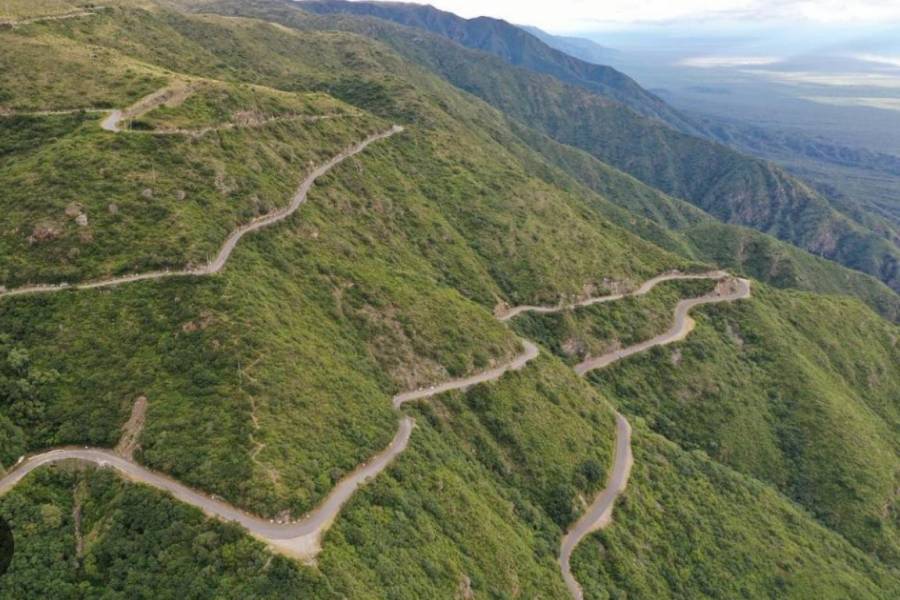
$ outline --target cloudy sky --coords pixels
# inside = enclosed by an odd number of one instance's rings
[[[822,23],[835,25],[845,23],[873,24],[900,23],[900,0],[490,0],[413,0],[419,3],[427,3],[466,17],[485,15],[501,18],[517,23],[532,24],[554,32],[571,32],[586,31],[618,25],[675,21],[784,22]]]

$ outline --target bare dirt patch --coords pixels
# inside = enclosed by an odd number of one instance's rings
[[[36,224],[33,228],[32,233],[27,239],[30,244],[45,242],[54,240],[60,237],[62,233],[62,228],[58,223],[51,221],[43,221]]]
[[[128,421],[122,427],[123,434],[115,449],[116,453],[130,460],[133,459],[133,453],[139,446],[139,438],[144,425],[146,416],[147,400],[145,396],[141,395],[134,402],[131,415]]]

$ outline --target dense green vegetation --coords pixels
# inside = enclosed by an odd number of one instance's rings
[[[554,560],[561,528],[579,508],[572,504],[578,494],[592,494],[602,483],[611,450],[612,414],[592,390],[557,362],[546,358],[533,368],[513,375],[496,385],[480,386],[465,395],[455,394],[434,405],[411,408],[418,420],[411,448],[390,471],[355,498],[326,541],[316,572],[279,558],[269,562],[257,544],[236,537],[235,529],[204,521],[198,511],[184,507],[144,487],[128,486],[104,472],[72,475],[54,468],[38,472],[0,501],[0,511],[20,533],[17,557],[0,590],[37,593],[46,585],[62,590],[104,588],[122,594],[140,589],[138,597],[160,594],[170,598],[178,589],[189,590],[191,597],[243,597],[255,593],[284,597],[422,598],[448,596],[466,579],[478,594],[505,595],[518,588],[529,595],[561,598],[565,592]],[[80,501],[83,557],[75,557],[73,502]],[[569,438],[555,440],[548,434],[566,428]],[[56,566],[41,572],[40,567],[51,562]],[[199,579],[182,588],[196,572]]]
[[[616,509],[613,525],[585,541],[574,553],[573,568],[588,598],[834,598],[886,599],[895,597],[900,589],[897,578],[845,540],[812,521],[807,514],[764,485],[740,475],[708,459],[702,452],[687,452],[658,435],[639,427],[635,432],[635,461],[631,484]]]
[[[895,490],[900,472],[896,427],[900,420],[896,396],[900,385],[900,331],[851,300],[774,290],[757,284],[753,298],[727,306],[705,307],[696,332],[676,348],[660,348],[620,363],[588,377],[630,414],[642,415],[653,429],[690,449],[698,449],[744,473],[772,483],[861,548],[878,553],[893,565],[900,554]]]
[[[620,347],[625,347],[650,338],[665,331],[671,325],[673,311],[677,302],[683,298],[699,297],[713,290],[716,282],[708,280],[688,281],[668,281],[658,285],[647,295],[626,298],[615,302],[597,304],[557,313],[545,314],[526,313],[516,317],[512,326],[524,337],[537,341],[570,364],[579,362],[588,356],[595,356]]]
[[[187,97],[173,105],[163,105],[140,117],[139,121],[131,123],[133,128],[164,130],[169,129],[200,130],[207,127],[220,128],[227,125],[257,127],[264,125],[267,121],[288,120],[294,117],[360,117],[360,113],[324,94],[318,93],[300,94],[285,92],[263,86],[231,85],[213,81],[195,80],[187,84]]]
[[[697,126],[689,119],[640,86],[626,75],[608,66],[583,62],[556,50],[516,26],[501,20],[485,17],[465,19],[433,7],[406,3],[350,2],[342,0],[305,1],[301,10],[322,14],[344,13],[381,18],[438,33],[464,46],[497,55],[509,63],[552,76],[564,82],[583,87],[619,101],[638,113],[665,122],[678,129],[688,132],[698,132]]]
[[[305,512],[344,474],[387,444],[397,427],[389,396],[398,391],[483,369],[516,353],[518,340],[489,313],[496,303],[547,302],[592,287],[602,291],[607,280],[641,281],[659,272],[689,263],[625,232],[586,207],[581,196],[530,175],[523,161],[493,136],[514,141],[497,113],[422,72],[406,66],[410,79],[435,94],[420,93],[390,81],[394,110],[417,120],[407,133],[374,145],[321,179],[300,211],[287,222],[243,240],[223,274],[216,277],[141,283],[108,290],[5,299],[0,305],[0,330],[9,332],[11,342],[29,351],[36,366],[58,372],[41,422],[16,423],[29,450],[71,442],[112,446],[136,396],[147,395],[149,408],[139,459],[148,464],[261,513]],[[348,34],[301,35],[291,31],[214,17],[191,20],[138,11],[111,11],[63,28],[66,34],[116,46],[128,41],[127,52],[157,54],[162,61],[189,55],[194,62],[193,78],[224,74],[211,51],[226,40],[239,45],[242,73],[269,71],[267,84],[275,84],[295,73],[359,73],[362,81],[404,68],[399,59]],[[195,165],[213,160],[197,152],[207,142],[216,149],[232,134],[264,142],[272,132],[316,157],[346,145],[353,129],[378,120],[353,119],[339,125],[284,124],[205,136],[196,141],[127,134],[83,133],[78,149],[92,136],[142,155],[165,157],[163,150],[189,148]],[[187,126],[193,114],[203,123],[234,110],[231,106],[252,107],[259,93],[231,85],[212,85],[179,105],[147,113],[147,123]],[[229,169],[246,169],[286,187],[297,185],[290,172],[229,162]],[[314,139],[288,135],[281,127],[301,129],[341,127],[324,147]],[[183,38],[179,54],[160,49],[152,32]],[[213,196],[203,227],[218,227],[210,215],[235,206]],[[155,223],[130,233],[143,243],[155,230],[170,235],[172,227]],[[122,182],[140,178],[144,164],[122,164]],[[191,173],[175,162],[165,176],[181,183]],[[279,52],[302,47],[305,54],[289,61]],[[186,220],[178,227],[195,235],[203,231]],[[130,35],[117,35],[113,25],[121,19]],[[139,247],[124,255],[146,258]],[[144,203],[157,210],[157,194]],[[310,101],[335,103],[319,94]],[[278,94],[264,90],[262,103]]]
[[[814,255],[756,230],[719,222],[689,203],[667,195],[603,163],[584,151],[561,144],[550,138],[510,121],[513,130],[542,156],[581,184],[598,193],[606,202],[592,202],[591,207],[618,225],[672,252],[726,268],[734,273],[751,277],[779,287],[799,289],[821,293],[851,295],[859,298],[889,320],[900,322],[900,296],[875,278]],[[569,178],[548,174],[560,186],[578,188]]]
[[[873,278],[802,251],[797,248],[754,230],[713,222],[706,222],[684,229],[683,235],[698,254],[707,260],[737,274],[742,274],[781,288],[790,288],[825,294],[853,296],[863,301],[885,318],[896,323],[900,321],[900,297],[885,285]]]
[[[29,282],[74,281],[128,272],[200,264],[216,253],[225,236],[237,225],[287,203],[310,164],[322,162],[368,134],[385,128],[386,124],[375,118],[342,118],[311,122],[286,120],[255,128],[212,132],[201,137],[107,133],[98,127],[99,116],[0,117],[0,138],[27,139],[0,153],[0,183],[6,191],[1,202],[9,224],[0,235],[0,282],[10,288]],[[290,101],[316,114],[354,111],[336,100],[318,94]],[[179,112],[201,112],[194,103],[180,111],[165,108],[151,113],[148,123],[157,124],[162,119],[177,126]],[[64,72],[69,65],[62,61],[56,68]],[[244,106],[251,111],[256,106],[247,101]],[[223,100],[215,108],[228,106]],[[209,124],[203,118],[197,126]]]
[[[687,202],[669,196],[605,164],[587,152],[561,144],[545,134],[520,124],[512,112],[513,119],[506,118],[506,126],[517,136],[511,139],[506,132],[493,131],[494,138],[502,135],[504,144],[529,164],[530,171],[556,185],[573,191],[585,200],[587,207],[620,226],[666,249],[691,259],[712,263],[719,261],[740,272],[772,283],[825,292],[853,294],[867,302],[888,318],[894,320],[900,319],[900,297],[877,280],[812,255],[761,233],[734,226],[723,226],[706,213]],[[258,16],[291,26],[309,35],[318,35],[318,28],[356,31],[382,40],[412,59],[446,76],[445,70],[457,65],[464,69],[471,59],[498,71],[497,77],[527,77],[524,73],[505,66],[499,60],[464,50],[436,36],[426,36],[430,44],[417,44],[420,34],[381,21],[343,16],[309,17],[292,5],[270,0],[235,3],[227,0],[218,0],[203,4],[203,10]],[[361,80],[350,84],[340,81],[323,88],[351,103],[392,118],[409,118],[389,98],[386,90],[395,84],[381,79],[370,81],[378,70],[372,64]],[[714,239],[722,239],[722,244],[714,249],[705,243],[697,244],[673,229],[718,226]],[[468,116],[457,111],[456,117],[469,121]],[[530,88],[515,93],[527,95]],[[729,255],[724,252],[725,247],[734,250]],[[548,168],[548,163],[561,170]],[[393,94],[404,92],[395,88]]]
[[[342,17],[343,12],[370,12],[358,3],[318,2],[312,8],[337,15],[322,16],[316,26],[361,32],[383,41],[405,56],[440,74],[459,88],[479,96],[513,118],[565,144],[575,146],[665,192],[692,203],[725,222],[747,225],[880,279],[900,291],[900,247],[832,208],[827,200],[810,187],[770,163],[748,157],[716,143],[677,131],[657,120],[640,115],[621,103],[617,94],[569,77],[571,62],[521,30],[505,52],[496,50],[504,45],[492,42],[497,32],[460,38],[440,27],[438,18],[409,18],[410,8],[398,4],[375,11],[380,17],[439,31],[432,35],[381,20]],[[238,3],[233,0],[221,0],[215,10],[264,15],[290,23],[301,22],[284,3],[265,0]],[[521,48],[537,43],[556,58],[532,62],[513,58],[530,54]],[[503,58],[461,47],[450,39],[498,54]],[[524,67],[509,67],[510,62]]]
[[[36,472],[0,502],[0,513],[21,532],[15,562],[0,584],[7,596],[22,597],[52,593],[64,598],[103,592],[112,597],[216,597],[391,598],[454,597],[469,592],[476,597],[567,597],[555,561],[561,526],[580,506],[572,506],[573,499],[592,493],[604,478],[612,441],[611,413],[589,388],[553,359],[544,358],[530,368],[497,382],[410,408],[418,418],[411,445],[392,468],[359,492],[329,533],[315,569],[272,556],[232,527],[203,519],[202,515],[142,486],[132,486],[103,471],[70,472],[62,467]],[[633,483],[616,512],[615,525],[578,548],[574,567],[590,598],[612,597],[624,590],[640,597],[714,597],[782,595],[869,598],[889,598],[897,584],[881,566],[818,524],[771,489],[639,429],[635,439],[636,464]],[[75,505],[80,513],[81,553],[77,552]]]
[[[272,556],[261,544],[247,537],[238,527],[205,520],[200,512],[144,487],[127,484],[109,471],[54,469],[37,472],[0,501],[1,511],[16,532],[16,549],[10,569],[0,581],[0,594],[5,598],[54,598],[60,600],[97,597],[112,598],[295,598],[308,589],[321,586],[321,578],[280,556]]]
[[[316,504],[342,476],[385,446],[397,430],[392,394],[498,365],[520,350],[516,334],[491,315],[500,304],[545,303],[632,286],[667,269],[705,268],[711,255],[789,287],[835,286],[845,270],[810,257],[806,263],[776,244],[756,252],[731,246],[732,227],[719,248],[700,234],[710,217],[569,147],[536,150],[537,134],[381,43],[278,3],[244,3],[297,15],[290,28],[245,18],[180,13],[174,6],[211,9],[210,3],[119,1],[95,16],[0,30],[5,82],[24,80],[29,68],[5,57],[21,44],[60,45],[59,60],[30,63],[47,70],[9,108],[123,106],[174,81],[198,84],[182,102],[149,112],[131,124],[133,129],[196,128],[269,116],[345,112],[358,116],[315,123],[293,120],[190,137],[102,132],[95,114],[0,117],[0,174],[14,189],[4,198],[13,226],[0,233],[7,285],[33,278],[72,279],[201,260],[236,225],[285,202],[309,165],[396,121],[407,131],[372,146],[319,180],[305,205],[291,219],[243,239],[222,274],[142,283],[107,289],[0,299],[0,463],[7,467],[24,452],[67,443],[114,447],[136,397],[147,396],[149,409],[135,460],[261,515],[300,516]],[[588,385],[556,356],[566,335],[578,335],[589,349],[614,338],[627,343],[665,327],[677,298],[702,294],[710,283],[673,283],[643,298],[513,324],[552,351],[498,381],[403,408],[418,421],[407,452],[355,495],[327,534],[315,568],[274,556],[236,528],[207,520],[197,511],[101,470],[40,469],[0,500],[0,514],[15,525],[18,553],[0,584],[0,595],[15,597],[279,597],[328,598],[567,597],[556,561],[560,536],[605,483],[614,440],[611,400],[628,415],[642,414],[657,434],[637,425],[635,477],[611,528],[596,539],[621,545],[602,554],[591,540],[576,553],[576,570],[590,596],[759,596],[890,597],[895,585],[896,523],[878,514],[896,474],[896,328],[853,301],[758,287],[759,300],[702,313],[698,351],[678,346],[700,381],[745,386],[739,401],[672,414],[664,390],[630,392],[665,378],[666,354],[636,357]],[[73,201],[89,218],[90,241],[68,220],[59,239],[23,245],[41,218],[61,218]],[[891,311],[891,291],[849,277],[846,290]],[[764,428],[771,406],[785,408],[784,431]],[[83,97],[66,91],[66,80],[82,76]],[[796,266],[785,276],[759,256]]]

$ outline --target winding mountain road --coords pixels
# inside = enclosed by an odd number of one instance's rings
[[[146,468],[110,450],[95,448],[59,448],[32,455],[22,460],[0,480],[0,496],[10,490],[28,474],[41,466],[69,460],[77,460],[115,469],[130,480],[148,485],[170,493],[179,500],[201,509],[207,515],[226,521],[236,522],[246,528],[253,536],[285,554],[309,562],[321,551],[321,539],[345,504],[360,486],[380,473],[407,447],[414,424],[414,418],[403,416],[400,421],[397,433],[387,448],[343,478],[316,509],[300,520],[288,522],[277,522],[258,517],[204,493],[184,485],[165,475]],[[525,341],[525,351],[506,364],[474,376],[457,379],[428,389],[395,396],[392,405],[398,409],[405,403],[426,398],[452,390],[465,389],[476,384],[498,379],[507,371],[520,369],[539,355],[537,347]]]
[[[647,340],[619,350],[611,351],[600,356],[589,358],[575,366],[575,372],[582,376],[593,370],[604,368],[619,360],[648,350],[654,347],[682,340],[693,330],[695,323],[688,313],[695,307],[707,304],[733,301],[747,298],[751,295],[750,283],[747,279],[731,278],[726,271],[716,270],[703,273],[690,274],[673,271],[649,279],[634,291],[595,297],[568,304],[561,303],[554,306],[542,306],[524,305],[512,308],[497,317],[500,321],[507,321],[525,313],[550,314],[622,299],[628,297],[646,295],[657,285],[666,281],[714,279],[719,280],[715,290],[703,296],[679,301],[674,311],[672,326],[664,333]],[[631,445],[631,426],[622,414],[616,413],[616,445],[612,469],[606,487],[598,494],[590,507],[565,534],[561,543],[558,561],[566,585],[575,600],[583,600],[583,591],[571,571],[570,559],[573,551],[584,538],[591,533],[604,528],[611,523],[614,505],[619,495],[625,491],[633,464]]]
[[[126,478],[168,492],[177,499],[200,509],[209,516],[240,524],[254,536],[286,554],[305,560],[311,559],[320,551],[322,535],[359,486],[378,474],[407,446],[414,423],[412,418],[404,417],[393,440],[387,448],[340,481],[316,509],[298,521],[283,523],[261,518],[241,510],[225,502],[184,485],[165,475],[148,469],[109,450],[94,448],[60,448],[31,456],[21,462],[8,474],[0,480],[0,495],[7,492],[32,471],[44,465],[70,460],[92,463],[98,466],[115,469]]]
[[[575,548],[585,536],[605,527],[611,522],[614,504],[620,494],[625,491],[633,464],[633,457],[631,447],[631,426],[621,414],[616,413],[616,446],[612,471],[607,482],[606,488],[597,495],[593,503],[568,531],[563,538],[559,555],[559,562],[565,583],[575,600],[583,600],[583,591],[571,572],[570,559]]]
[[[414,424],[411,417],[402,417],[395,437],[387,448],[341,480],[319,506],[301,520],[281,524],[255,516],[140,465],[110,450],[95,448],[57,448],[24,458],[0,480],[0,495],[4,494],[35,469],[48,464],[69,460],[77,460],[115,469],[127,478],[171,493],[175,498],[199,508],[210,516],[241,524],[253,535],[286,554],[305,560],[312,560],[321,549],[321,537],[359,486],[385,469],[395,457],[406,449]],[[318,167],[303,180],[288,206],[258,218],[234,230],[225,241],[215,259],[201,268],[176,271],[155,271],[72,285],[38,285],[0,291],[0,298],[27,294],[59,292],[68,289],[91,289],[118,286],[126,283],[180,276],[201,276],[215,274],[223,269],[240,239],[248,233],[274,224],[292,215],[307,198],[309,191],[316,180],[348,158],[362,151],[370,144],[403,131],[403,127],[395,125],[386,131],[375,134],[352,146]],[[539,354],[536,345],[522,339],[525,351],[507,363],[479,374],[450,381],[425,389],[399,394],[393,398],[392,404],[397,410],[406,402],[427,398],[442,393],[497,379],[510,370],[520,369]],[[116,132],[123,113],[115,110],[104,122],[104,129]]]
[[[429,387],[402,393],[393,397],[393,408],[399,408],[405,403],[434,396],[453,390],[463,390],[474,385],[498,379],[508,371],[521,369],[529,362],[539,355],[539,349],[530,341],[521,338],[525,351],[508,363],[492,369],[467,377],[450,381]]]
[[[235,229],[223,243],[216,257],[206,265],[191,269],[154,271],[128,275],[91,282],[72,284],[42,284],[25,286],[8,290],[0,290],[0,297],[59,292],[68,289],[91,289],[111,287],[144,280],[156,280],[165,278],[199,276],[215,274],[222,270],[240,239],[246,234],[272,225],[289,217],[306,201],[308,193],[316,180],[345,160],[361,152],[372,143],[392,136],[404,130],[403,126],[395,125],[389,129],[373,135],[343,151],[311,172],[303,181],[287,206],[257,218]]]
[[[673,271],[656,276],[644,282],[640,287],[633,291],[589,298],[570,304],[560,304],[552,306],[544,306],[524,305],[511,308],[497,318],[501,321],[507,321],[524,313],[548,314],[615,301],[629,297],[646,295],[657,285],[666,281],[679,280],[721,279],[729,274],[724,271],[718,270],[702,273],[692,274]]]
[[[568,531],[562,540],[558,561],[566,584],[574,600],[583,600],[583,591],[571,571],[570,559],[574,550],[584,537],[595,531],[602,529],[611,523],[614,504],[619,495],[625,491],[633,464],[633,457],[630,444],[632,428],[623,415],[616,413],[617,437],[613,468],[605,489],[601,491],[587,511]],[[592,370],[603,368],[619,360],[654,347],[685,339],[696,324],[687,314],[695,307],[707,304],[733,301],[750,297],[750,283],[747,279],[724,278],[719,281],[715,291],[702,297],[682,300],[676,305],[673,324],[667,332],[631,346],[586,360],[575,367],[575,371],[581,376]],[[664,279],[656,278],[645,283],[634,294],[646,293],[655,285]],[[718,271],[706,274],[706,278],[728,277],[726,273]],[[667,279],[696,279],[704,276],[681,276],[670,274]]]
[[[37,23],[70,19],[96,15],[98,13],[91,11],[78,11],[61,14],[23,18],[19,19],[0,18],[0,26],[4,26],[17,27]]]
[[[388,447],[342,479],[315,510],[296,521],[278,522],[253,515],[216,498],[182,484],[165,475],[146,468],[111,450],[96,448],[56,448],[24,458],[0,479],[0,495],[5,494],[36,468],[57,462],[75,460],[115,469],[128,479],[168,492],[177,499],[200,509],[209,516],[240,524],[254,536],[283,553],[304,560],[313,560],[320,550],[323,535],[358,488],[381,472],[407,448],[415,422],[411,417],[401,416],[397,432]],[[702,297],[683,300],[676,305],[673,324],[668,331],[649,340],[586,360],[574,367],[579,376],[650,348],[684,339],[695,326],[688,313],[696,306],[750,297],[750,282],[745,279],[729,279],[724,270],[699,274],[666,273],[648,280],[633,292],[594,297],[570,304],[513,307],[497,318],[503,322],[528,312],[547,314],[646,294],[663,281],[697,279],[721,279],[715,291]],[[0,289],[0,297],[57,292],[68,289],[90,289],[110,287],[132,282],[171,277],[212,275],[223,269],[240,239],[248,233],[274,224],[292,215],[306,199],[314,182],[343,161],[363,151],[368,145],[403,131],[403,127],[395,125],[388,130],[375,134],[348,148],[318,167],[305,178],[287,206],[236,228],[223,243],[215,259],[199,268],[170,271],[156,271],[70,285],[34,285],[8,290]],[[583,600],[583,591],[571,572],[570,561],[573,551],[585,536],[610,524],[616,499],[626,489],[633,462],[630,425],[621,414],[616,413],[616,445],[612,469],[606,486],[596,497],[592,504],[563,537],[558,558],[564,580],[574,599]],[[391,399],[394,409],[399,411],[404,404],[498,379],[511,370],[520,370],[539,355],[538,346],[522,338],[523,352],[504,364],[474,375],[398,394]],[[106,131],[123,132],[119,125],[128,111],[114,110],[100,124]],[[143,100],[143,107],[163,101],[165,94],[161,91]]]
[[[238,523],[254,536],[284,554],[303,560],[313,560],[321,550],[321,539],[345,504],[360,486],[380,473],[406,449],[414,426],[414,419],[405,416],[400,419],[397,433],[386,449],[342,479],[319,506],[300,520],[288,522],[277,522],[258,517],[138,464],[110,450],[95,448],[58,448],[30,456],[21,461],[0,480],[0,495],[4,494],[35,469],[48,464],[69,460],[77,460],[115,469],[128,479],[171,493],[175,498],[198,508],[211,517]],[[579,600],[583,597],[580,587],[571,572],[570,555],[585,536],[610,524],[615,500],[625,490],[633,462],[630,443],[631,429],[626,419],[616,412],[616,447],[612,470],[606,487],[600,492],[587,512],[575,523],[562,540],[559,561],[564,579],[573,597]],[[694,325],[687,315],[691,308],[704,304],[734,300],[750,296],[749,282],[745,280],[722,281],[714,293],[698,298],[680,301],[675,310],[675,324],[667,333],[617,352],[592,359],[591,368],[598,368],[651,347],[684,338]],[[398,394],[391,401],[397,411],[406,403],[429,398],[453,390],[464,390],[474,385],[499,379],[509,371],[521,369],[540,354],[538,347],[528,340],[521,339],[524,351],[508,362],[480,373],[424,388]],[[722,273],[714,272],[703,275],[665,274],[647,281],[631,295],[645,294],[660,282],[676,279],[718,278]],[[222,268],[240,236],[233,234],[221,252],[216,271]],[[603,298],[585,300],[580,306],[607,300]],[[300,187],[304,198],[308,188]],[[87,286],[100,286],[101,282]]]
[[[702,297],[682,300],[677,304],[674,313],[674,323],[666,332],[647,340],[620,350],[611,351],[600,356],[589,358],[575,366],[575,372],[582,376],[589,371],[605,367],[614,362],[657,346],[664,345],[682,340],[693,330],[695,323],[688,315],[689,311],[695,307],[707,304],[733,301],[750,297],[750,282],[745,279],[730,279],[720,283],[715,292]]]

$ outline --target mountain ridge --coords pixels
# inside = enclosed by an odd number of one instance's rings
[[[625,106],[579,86],[571,85],[521,66],[508,70],[495,61],[477,57],[478,50],[460,50],[452,38],[445,37],[451,44],[419,44],[411,31],[380,26],[374,23],[340,22],[340,14],[366,12],[368,6],[394,20],[406,21],[406,13],[393,14],[391,4],[367,3],[317,2],[310,6],[337,16],[334,26],[375,35],[408,57],[440,73],[458,87],[476,95],[515,118],[561,142],[575,146],[665,192],[686,199],[723,221],[754,227],[816,254],[878,277],[896,291],[900,289],[900,248],[833,209],[825,198],[772,163],[745,156],[723,145],[676,131],[656,120],[648,120]],[[229,2],[218,2],[219,7],[227,7]],[[302,10],[304,3],[294,3]]]

